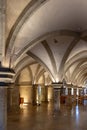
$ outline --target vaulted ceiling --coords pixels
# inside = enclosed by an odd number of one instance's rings
[[[80,86],[84,85],[84,83],[87,79],[87,25],[87,1],[85,0],[72,0],[74,1],[68,0],[21,0],[21,2],[16,0],[7,0],[7,5],[6,16],[7,20],[6,25],[6,51],[5,49],[6,55],[6,61],[5,65],[9,66],[15,69],[16,73],[16,77],[18,75],[23,68],[30,64],[36,63],[38,62],[44,69],[44,70],[48,72],[51,79],[54,82],[63,81],[61,80],[65,79],[67,83],[72,83],[75,85]]]

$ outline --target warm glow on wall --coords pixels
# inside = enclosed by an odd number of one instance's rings
[[[24,103],[32,103],[32,87],[26,86],[27,87],[23,86],[25,87],[21,86],[20,89],[20,97],[24,98]]]
[[[9,61],[4,61],[3,59],[2,66],[5,67],[9,67]]]
[[[71,95],[74,95],[74,89],[72,87],[71,91]]]
[[[79,95],[79,89],[77,87],[77,95]]]
[[[56,77],[56,82],[59,82],[59,79],[60,78]]]
[[[51,97],[51,96],[52,95],[50,91],[48,94],[48,101],[50,101]]]
[[[49,100],[53,99],[53,87],[49,87],[48,90],[48,101],[51,101]]]

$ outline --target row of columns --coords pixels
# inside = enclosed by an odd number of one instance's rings
[[[8,89],[7,93],[8,92],[7,96],[8,94],[7,98],[9,99],[7,100],[8,106],[8,110],[10,110],[10,109],[15,107],[17,109],[20,103],[19,102],[19,97],[20,99],[19,95],[20,96],[19,92],[18,87],[13,87],[15,88],[14,92],[13,89]],[[57,86],[56,84],[56,88],[53,84],[54,90],[53,94],[54,96],[54,101],[55,108],[59,106],[60,106],[60,95],[64,95],[64,96],[68,95],[72,95],[71,94],[72,89],[71,88],[67,88],[67,94],[66,92],[66,88],[63,88],[62,90],[61,85],[59,85]],[[37,85],[33,85],[32,90],[32,104],[34,105],[38,105],[39,104],[40,106],[41,102],[41,93],[39,93],[39,89],[37,92],[38,86]],[[48,102],[48,86],[44,86],[44,101],[47,102]],[[74,90],[73,94],[76,95],[77,95],[77,89],[74,89]],[[79,96],[81,93],[81,89],[79,89]],[[58,106],[56,105],[55,104],[58,104]]]
[[[54,111],[60,111],[60,96],[63,94],[63,95],[67,96],[65,95],[69,96],[74,95],[77,96],[81,96],[82,89],[80,88],[81,89],[75,88],[73,88],[73,94],[72,93],[72,88],[67,88],[62,88],[62,84],[61,83],[57,84],[59,83],[55,83],[53,84],[54,90]],[[66,93],[66,89],[67,89],[67,95]],[[77,92],[78,90],[78,94]],[[72,102],[71,101],[71,103],[72,103]],[[62,92],[63,92],[63,93],[62,93]]]
[[[20,99],[23,99],[23,97],[20,97],[20,95],[19,86],[14,86],[13,90],[12,88],[8,88],[7,91],[7,105],[8,111],[14,110],[18,110],[19,109],[19,105],[22,103],[23,105],[24,101]],[[44,86],[40,88],[39,86],[35,84],[32,86],[32,105],[40,105],[41,103],[41,94],[40,90],[41,88],[41,92],[43,89],[44,93],[44,100],[42,101],[47,102],[48,102],[48,86]]]
[[[12,94],[15,95],[16,93],[15,94],[13,93],[12,92],[12,89],[2,88],[4,87],[0,88],[0,130],[6,130],[7,116],[7,105],[9,110],[12,105]],[[60,84],[55,84],[57,85],[53,84],[54,90],[54,109],[55,111],[60,110],[60,101],[61,89],[62,85]],[[32,88],[33,90],[33,95],[32,100],[33,98],[32,103],[34,105],[36,105],[37,104],[36,99],[37,101],[36,96],[36,87],[34,84]],[[47,100],[48,94],[48,90],[46,85],[44,89],[45,91],[45,101],[49,101]],[[18,105],[15,107],[19,106],[18,99],[17,99],[15,104],[13,105]],[[71,94],[71,88],[68,88],[68,94]],[[76,96],[77,93],[75,89],[74,88],[74,93]],[[79,89],[79,94],[81,94],[81,89]],[[19,99],[19,93],[16,94],[18,95],[16,95]],[[18,92],[18,90],[16,91],[17,92]]]

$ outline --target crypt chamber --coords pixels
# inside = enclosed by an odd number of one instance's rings
[[[68,130],[68,124],[70,128],[76,130],[84,128],[86,130],[86,126],[87,98],[87,4],[86,0],[72,0],[74,1],[66,0],[18,0],[0,0],[0,130],[11,130],[18,129],[22,130],[26,129],[37,130],[48,130],[46,129],[55,130],[57,129],[62,130]],[[61,123],[59,121],[65,121],[64,126],[60,125]],[[68,123],[68,119],[71,121],[69,125]],[[57,120],[59,125],[57,127]],[[46,122],[49,124],[44,125]],[[22,117],[23,112],[25,114]],[[82,117],[84,112],[84,118]],[[69,115],[72,115],[72,119]],[[58,115],[61,119],[59,120]],[[81,121],[83,123],[80,125]],[[24,123],[24,126],[21,125]],[[69,113],[71,110],[71,114]],[[74,122],[75,124],[71,123]]]

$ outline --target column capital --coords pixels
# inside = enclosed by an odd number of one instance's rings
[[[66,84],[67,88],[73,88],[73,84]]]
[[[53,82],[52,84],[54,89],[61,89],[61,88],[63,84],[62,82]]]
[[[12,85],[10,84],[14,84],[12,82],[13,76],[14,78],[15,73],[13,69],[9,68],[0,67],[0,87],[4,87],[7,86],[5,87]]]
[[[82,87],[78,87],[78,89],[82,89]]]

